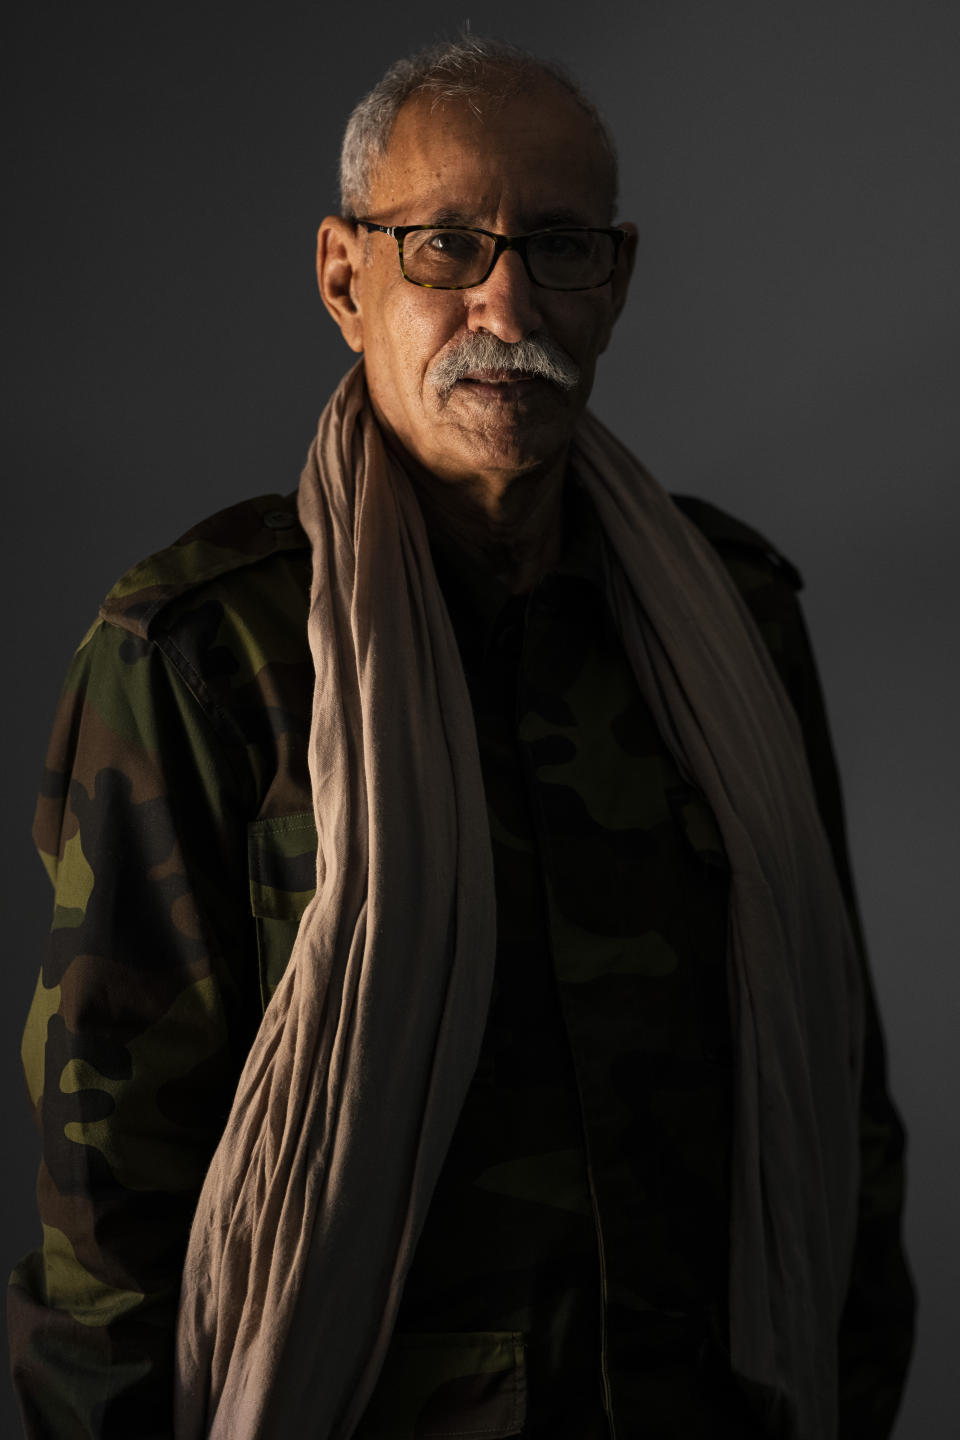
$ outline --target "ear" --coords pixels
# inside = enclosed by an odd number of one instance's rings
[[[606,350],[615,323],[624,307],[635,262],[638,236],[637,226],[630,222],[625,222],[620,227],[625,233],[625,238],[620,247],[616,269],[611,281],[611,313],[601,349]]]
[[[330,215],[323,220],[318,233],[317,252],[317,273],[318,285],[323,302],[340,329],[348,346],[358,354],[363,351],[363,330],[357,283],[358,271],[362,261],[362,245],[355,225],[339,216]]]

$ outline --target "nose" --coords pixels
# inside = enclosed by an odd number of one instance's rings
[[[538,290],[529,279],[521,257],[516,252],[508,250],[500,254],[490,274],[483,283],[462,292],[468,306],[467,325],[471,331],[485,330],[506,343],[516,343],[542,327],[542,316],[538,299]]]

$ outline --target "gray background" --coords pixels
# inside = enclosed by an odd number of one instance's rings
[[[920,1340],[897,1440],[933,1440],[955,1434],[960,1405],[953,1339],[959,1282],[956,1028],[960,1007],[956,945],[958,688],[954,573],[958,526],[959,5],[956,0],[752,0],[488,4],[462,14],[444,4],[52,5],[33,2],[17,21],[11,128],[16,140],[5,272],[12,318],[5,469],[6,799],[7,960],[0,1059],[9,1150],[4,1187],[6,1262],[37,1242],[32,1190],[37,1155],[19,1075],[18,1040],[44,942],[50,899],[28,837],[34,790],[58,687],[71,651],[116,575],[205,514],[248,494],[293,488],[320,408],[351,358],[315,297],[314,228],[333,203],[336,154],[346,112],[393,57],[466,20],[570,63],[605,108],[623,151],[623,217],[641,226],[634,293],[598,379],[594,407],[672,489],[704,495],[761,527],[801,568],[845,781],[853,851],[889,1042],[893,1086],[912,1133],[908,1242],[921,1293]],[[0,1433],[17,1433],[11,1401],[4,1395]]]

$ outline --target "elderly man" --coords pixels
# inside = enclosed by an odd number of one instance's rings
[[[599,115],[565,75],[509,48],[470,39],[398,63],[353,113],[344,143],[342,212],[320,227],[317,270],[322,298],[360,362],[328,403],[295,500],[274,495],[233,506],[129,572],[112,591],[74,660],[56,725],[36,833],[56,883],[57,918],[25,1037],[25,1065],[45,1144],[39,1188],[45,1243],[12,1277],[12,1360],[28,1434],[34,1437],[551,1437],[879,1437],[889,1435],[910,1353],[913,1295],[899,1244],[903,1133],[885,1091],[883,1046],[857,931],[836,776],[792,566],[755,532],[704,502],[670,499],[586,409],[596,365],[626,297],[637,231],[614,220],[616,157]]]

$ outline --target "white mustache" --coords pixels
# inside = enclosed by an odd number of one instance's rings
[[[479,372],[513,372],[548,381],[564,390],[574,389],[580,378],[580,368],[562,347],[548,335],[534,335],[510,344],[487,332],[481,331],[468,335],[454,348],[444,354],[432,368],[431,379],[442,400],[446,400],[457,382]]]

